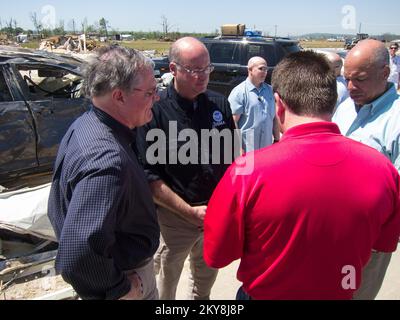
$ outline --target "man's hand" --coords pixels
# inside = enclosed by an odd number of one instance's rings
[[[130,291],[125,295],[118,299],[121,300],[139,300],[143,299],[143,288],[142,281],[139,275],[135,272],[133,272],[133,273],[127,276],[128,280],[130,281],[131,287]]]
[[[204,219],[206,212],[207,206],[203,206],[197,206],[191,207],[191,212],[189,216],[187,216],[188,221],[197,226],[201,228],[203,228]]]

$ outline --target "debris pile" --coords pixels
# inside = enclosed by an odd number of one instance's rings
[[[40,43],[39,50],[51,51],[52,52],[82,52],[91,51],[98,47],[97,41],[90,39],[86,39],[86,36],[84,34],[80,36],[76,35],[56,36],[45,39]]]
[[[12,41],[8,39],[7,35],[5,34],[0,34],[0,45],[15,45],[15,42]]]

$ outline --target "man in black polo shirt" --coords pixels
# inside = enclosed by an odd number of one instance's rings
[[[213,69],[207,49],[201,42],[194,38],[186,37],[175,42],[170,49],[170,71],[174,77],[173,81],[153,108],[153,120],[138,131],[138,144],[155,202],[159,205],[158,216],[161,232],[161,243],[156,256],[156,267],[159,271],[158,287],[161,299],[175,299],[176,290],[185,260],[190,253],[191,270],[189,299],[209,299],[211,288],[217,276],[217,270],[209,268],[203,260],[203,223],[208,201],[214,189],[233,158],[234,125],[228,101],[222,95],[207,91],[209,76]],[[223,140],[217,138],[223,135]],[[219,141],[220,145],[214,145]]]

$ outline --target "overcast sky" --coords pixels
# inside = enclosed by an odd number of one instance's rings
[[[278,1],[262,0],[243,1],[229,0],[198,0],[194,2],[187,0],[152,0],[148,1],[122,0],[103,1],[77,0],[58,1],[16,0],[13,1],[4,1],[0,13],[0,17],[3,28],[6,21],[12,18],[16,20],[19,26],[25,29],[34,29],[33,24],[30,18],[30,13],[36,13],[38,18],[46,25],[52,26],[63,20],[67,30],[72,29],[71,19],[75,19],[76,29],[80,29],[81,23],[86,17],[89,24],[93,24],[102,17],[109,21],[111,28],[118,31],[161,31],[161,15],[165,16],[172,27],[172,31],[189,32],[213,32],[223,24],[236,23],[244,23],[248,27],[255,28],[273,36],[276,29],[279,36],[291,36],[317,32],[326,33],[339,33],[350,34],[358,32],[361,22],[361,31],[370,34],[379,34],[387,32],[400,34],[400,0],[363,1],[359,0],[341,1],[282,0]]]

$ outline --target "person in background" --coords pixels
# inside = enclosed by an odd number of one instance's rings
[[[270,145],[274,142],[278,142],[280,138],[279,130],[275,120],[275,105],[271,86],[265,83],[268,70],[267,63],[262,57],[254,56],[248,62],[248,75],[247,79],[234,88],[230,94],[228,99],[230,104],[235,124],[240,131],[242,136],[242,146],[243,152],[248,152],[262,148]]]
[[[135,134],[134,129],[143,125],[152,119],[151,105],[158,99],[152,61],[136,50],[115,46],[108,46],[100,49],[87,68],[85,78],[86,93],[92,98],[92,108],[76,120],[67,131],[59,147],[48,204],[48,215],[55,231],[59,244],[56,262],[56,268],[66,282],[70,283],[82,299],[158,299],[153,263],[153,256],[159,244],[159,230],[154,202],[144,173],[135,153]]]
[[[228,102],[222,95],[207,90],[209,76],[213,69],[207,48],[197,38],[185,37],[176,41],[172,46],[169,54],[170,70],[174,78],[163,94],[159,102],[154,105],[153,112],[154,116],[152,121],[139,130],[138,141],[142,160],[155,201],[158,205],[158,216],[161,232],[161,243],[155,259],[158,275],[158,287],[161,300],[175,300],[177,287],[185,260],[190,255],[190,272],[188,299],[209,299],[211,290],[217,275],[217,270],[206,266],[203,257],[203,222],[208,202],[213,190],[233,159],[233,147],[219,149],[221,157],[214,163],[212,154],[214,138],[207,149],[203,149],[203,143],[198,140],[204,130],[219,134],[224,130],[231,138],[234,134],[234,125]],[[156,156],[149,152],[161,141],[154,139],[152,144],[147,138],[152,134],[161,132],[167,144],[158,150],[158,157],[165,158],[165,164],[160,161],[153,161]],[[196,153],[194,159],[186,159],[189,144],[189,154]],[[196,136],[187,141],[189,133]],[[229,163],[223,160],[228,153]],[[172,132],[176,130],[176,135]]]
[[[388,80],[389,82],[393,82],[395,85],[396,89],[400,89],[400,56],[396,55],[399,47],[398,43],[394,43],[389,46],[390,61],[390,74]]]
[[[229,168],[215,190],[209,203],[204,224],[204,258],[208,265],[215,268],[222,268],[237,259],[241,259],[237,277],[244,284],[238,291],[237,299],[351,299],[356,289],[360,287],[362,272],[370,257],[372,249],[384,252],[392,252],[396,250],[400,229],[400,178],[397,171],[386,157],[369,147],[341,135],[338,126],[330,121],[337,98],[335,74],[324,56],[310,51],[304,51],[291,54],[282,60],[275,69],[272,80],[278,119],[283,135],[280,142],[269,147],[244,156],[245,161],[250,157],[254,157],[254,171],[247,175],[238,175],[236,162]]]
[[[347,82],[347,87],[351,98],[339,105],[333,117],[333,121],[338,124],[342,134],[357,141],[361,142],[381,152],[399,171],[400,167],[400,98],[393,83],[387,81],[390,71],[389,54],[383,43],[376,40],[368,39],[359,42],[347,55],[344,65],[344,76]],[[364,270],[362,286],[354,295],[354,299],[374,299],[378,293],[382,283],[391,258],[391,253],[373,251],[368,267]]]
[[[343,62],[342,58],[337,54],[333,52],[329,52],[326,56],[335,72],[337,87],[337,91],[338,97],[335,109],[334,111],[336,110],[337,106],[346,100],[349,96],[348,90],[347,89],[347,85],[345,80],[341,73],[342,72]]]

